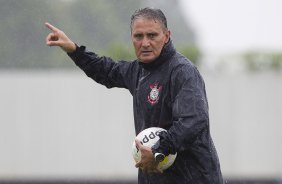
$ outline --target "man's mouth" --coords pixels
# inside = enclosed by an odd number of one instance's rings
[[[141,51],[142,54],[149,54],[153,51]]]

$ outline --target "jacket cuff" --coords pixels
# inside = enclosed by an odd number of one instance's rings
[[[81,58],[85,58],[83,56],[86,51],[86,47],[84,46],[79,46],[76,44],[75,43],[76,47],[76,50],[74,52],[68,53],[67,54],[74,62],[75,64],[81,68],[82,67],[87,63],[87,60]]]
[[[168,155],[170,154],[169,148],[171,147],[168,145],[167,146],[165,141],[163,141],[163,136],[161,135],[165,134],[165,132],[161,132],[159,136],[160,136],[160,140],[159,141],[158,140],[156,144],[151,147],[153,154],[157,153],[161,153],[167,156]]]
[[[73,59],[79,58],[78,57],[81,53],[85,51],[85,46],[79,46],[76,44],[75,43],[76,48],[75,51],[71,52],[72,53],[67,53],[67,55]]]
[[[151,147],[151,149],[154,156],[155,154],[156,153],[160,153],[159,146],[159,140],[156,144]]]

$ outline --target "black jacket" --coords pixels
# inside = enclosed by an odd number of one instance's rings
[[[142,63],[137,60],[130,62],[123,61],[115,62],[110,58],[106,57],[100,57],[94,53],[86,51],[84,46],[78,47],[75,52],[69,55],[73,60],[86,74],[97,82],[104,85],[109,88],[116,87],[120,87],[128,89],[133,97],[135,128],[136,134],[145,129],[151,127],[161,127],[169,131],[161,134],[159,143],[153,147],[154,151],[166,154],[178,152],[177,157],[173,165],[161,174],[146,174],[139,170],[138,183],[143,184],[223,184],[218,157],[210,135],[208,105],[206,95],[204,82],[200,74],[194,65],[186,58],[175,50],[171,41],[162,50],[160,57],[151,63],[147,64]]]

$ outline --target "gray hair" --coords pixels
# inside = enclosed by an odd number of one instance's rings
[[[167,21],[165,16],[163,12],[159,9],[156,9],[147,7],[135,11],[133,15],[131,17],[131,22],[130,27],[132,31],[132,28],[133,24],[136,19],[141,17],[155,20],[159,21],[164,29],[167,29]]]

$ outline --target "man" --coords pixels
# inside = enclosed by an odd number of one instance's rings
[[[175,50],[172,43],[165,16],[162,11],[158,9],[145,8],[137,11],[131,16],[131,37],[135,49],[135,53],[138,59],[132,62],[127,62],[123,61],[115,62],[110,58],[106,57],[100,57],[94,53],[86,51],[85,46],[78,46],[69,39],[62,31],[48,23],[45,24],[52,32],[46,37],[46,44],[50,46],[60,46],[86,74],[97,82],[104,85],[109,88],[116,87],[127,88],[133,96],[135,129],[136,134],[149,127],[161,127],[168,131],[160,133],[160,139],[156,145],[151,148],[142,145],[140,142],[136,141],[138,149],[141,151],[141,161],[135,164],[139,168],[138,183],[143,184],[223,184],[218,158],[210,134],[209,124],[208,105],[205,89],[204,82],[200,74],[194,65],[186,58]],[[157,166],[159,161],[166,155],[175,153],[177,151],[177,156],[173,165],[163,172],[159,170]]]

